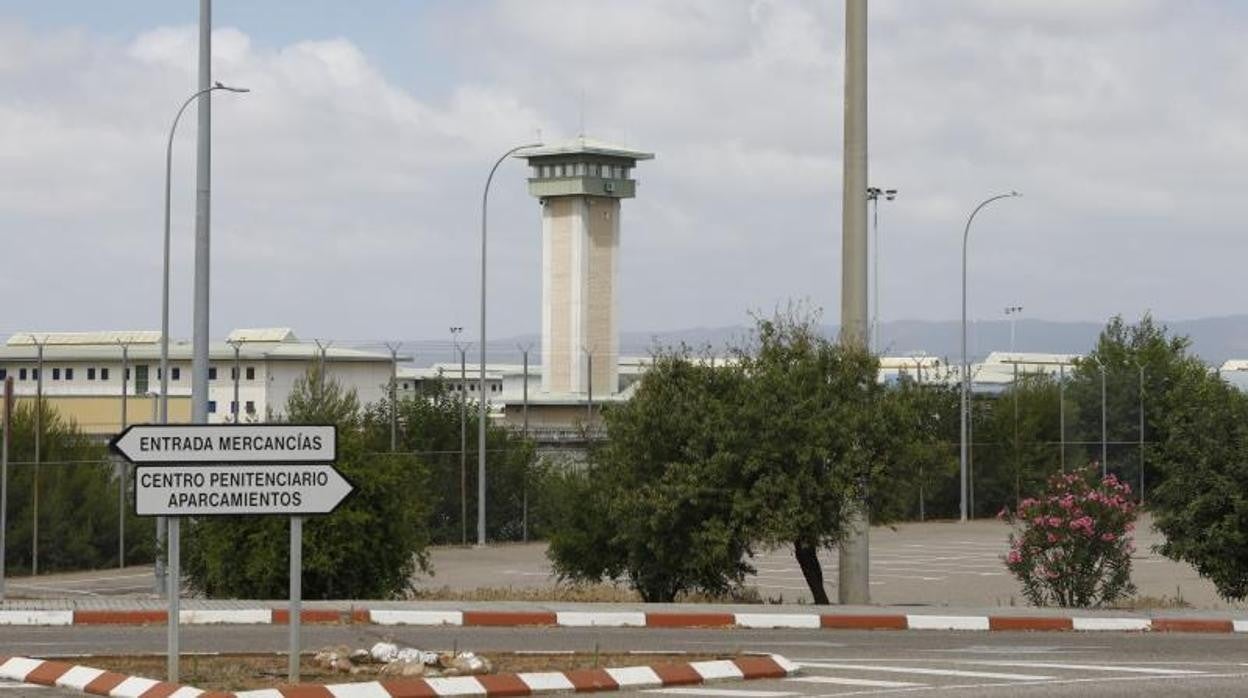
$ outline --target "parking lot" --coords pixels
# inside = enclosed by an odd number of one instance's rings
[[[982,520],[961,524],[949,521],[901,524],[893,528],[876,526],[871,529],[871,601],[876,604],[984,607],[1026,605],[1015,580],[1008,574],[1000,557],[1007,551],[1008,526],[996,520]],[[484,550],[469,548],[438,548],[432,554],[436,575],[417,579],[419,587],[462,589],[497,587],[533,588],[555,584],[543,543],[496,545]],[[1229,604],[1218,598],[1212,584],[1200,578],[1190,566],[1166,559],[1151,549],[1162,541],[1146,515],[1137,524],[1137,551],[1133,560],[1133,576],[1141,598],[1148,597],[1150,604],[1176,605],[1176,598],[1195,608],[1248,608],[1245,604]],[[801,573],[788,547],[769,551],[758,551],[753,561],[757,573],[747,580],[765,602],[810,603],[811,599]],[[837,555],[834,550],[821,552],[826,587],[832,599],[836,599]]]

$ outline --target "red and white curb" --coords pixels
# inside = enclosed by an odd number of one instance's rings
[[[39,685],[64,687],[92,694],[128,698],[429,698],[441,696],[516,696],[569,692],[590,692],[690,685],[722,680],[744,680],[788,677],[798,672],[798,667],[780,655],[743,656],[736,659],[615,668],[402,680],[323,685],[306,684],[234,693],[213,692],[66,663],[17,657],[0,659],[0,679]]]
[[[348,609],[304,609],[301,614],[303,624],[354,624],[485,627],[611,627],[682,628],[934,630],[987,631],[1143,631],[1217,633],[1248,633],[1248,619],[1175,617],[1043,616],[1015,615],[842,614],[732,613],[701,612],[487,611],[381,609],[352,608]],[[168,613],[158,610],[0,610],[0,625],[54,626],[87,625],[164,625]],[[281,608],[181,610],[179,623],[187,625],[218,624],[288,624],[289,612]]]

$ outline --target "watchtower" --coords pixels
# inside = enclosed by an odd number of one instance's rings
[[[631,174],[638,161],[652,159],[654,155],[581,137],[568,142],[528,150],[518,155],[530,164],[529,192],[540,200],[542,208],[542,392],[558,394],[583,394],[591,390],[596,396],[618,393],[617,263],[620,234],[620,200],[635,197],[636,183]]]

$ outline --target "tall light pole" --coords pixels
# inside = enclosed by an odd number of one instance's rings
[[[161,424],[168,423],[168,407],[167,402],[169,365],[169,300],[170,290],[171,186],[172,150],[174,138],[179,121],[186,108],[199,98],[213,91],[220,90],[236,93],[246,93],[249,89],[226,86],[218,82],[213,86],[197,91],[186,99],[177,112],[172,122],[167,141],[164,205],[162,299],[159,419]]]
[[[390,409],[390,452],[397,451],[397,387],[398,353],[403,343],[388,343],[384,344],[391,353],[391,376],[389,389]]]
[[[234,423],[239,424],[242,412],[240,398],[241,363],[240,354],[241,346],[244,340],[238,339],[227,339],[227,344],[232,347],[234,356],[234,363],[232,371],[233,389],[231,412]]]
[[[1010,329],[1010,351],[1012,355],[1015,350],[1015,323],[1017,315],[1023,311],[1023,306],[1019,305],[1014,305],[1005,307],[1004,312],[1009,321]]]
[[[39,492],[41,461],[41,446],[43,430],[42,419],[44,409],[43,398],[43,372],[44,349],[47,342],[46,334],[42,340],[37,340],[32,334],[31,338],[37,346],[36,389],[34,455],[34,469],[32,493],[32,564],[31,573],[32,577],[38,575],[39,503]]]
[[[879,264],[880,250],[878,220],[878,205],[881,195],[888,201],[893,201],[897,197],[898,189],[883,189],[876,187],[867,187],[867,198],[872,204],[872,215],[873,237],[872,247],[873,267],[872,275],[873,283],[873,295],[874,299],[871,305],[873,317],[870,335],[872,345],[876,354],[881,352],[879,311],[880,305],[879,278]]]
[[[1103,362],[1098,360],[1101,376],[1101,425],[1102,436],[1101,440],[1102,452],[1102,479],[1107,475],[1107,401],[1106,378],[1106,368]]]
[[[173,141],[180,118],[188,106],[199,98],[213,91],[222,90],[237,93],[248,92],[247,88],[236,88],[217,83],[189,96],[177,111],[171,125],[167,140],[164,203],[163,258],[162,289],[161,334],[159,423],[168,424],[169,337],[169,325],[171,209],[171,178]],[[157,536],[156,585],[162,594],[166,583],[164,560],[160,553],[165,547],[167,523],[166,517],[157,517]]]
[[[842,346],[869,351],[867,201],[868,149],[867,0],[846,0],[845,37],[843,147],[841,340]],[[869,528],[865,489],[867,484],[865,472],[861,477],[861,491],[855,501],[849,503],[844,536],[838,552],[838,601],[843,604],[869,604]]]
[[[967,496],[968,492],[967,469],[967,408],[970,379],[966,348],[967,344],[967,244],[971,225],[976,215],[987,205],[1000,199],[1021,196],[1018,192],[1012,191],[1006,194],[996,195],[981,202],[971,213],[966,224],[962,243],[961,306],[961,382],[960,415],[960,521],[964,523],[967,519]]]
[[[1139,456],[1139,481],[1138,500],[1141,507],[1144,503],[1144,480],[1145,458],[1144,454],[1145,444],[1144,436],[1145,432],[1144,391],[1145,368],[1143,363],[1137,361],[1139,375],[1138,390],[1139,412],[1138,444]]]
[[[483,546],[486,542],[486,517],[485,513],[486,491],[485,471],[486,467],[486,418],[487,410],[486,387],[486,318],[487,240],[488,196],[493,177],[497,169],[506,158],[521,150],[540,146],[542,143],[531,143],[514,147],[502,154],[492,166],[483,189],[481,212],[481,247],[479,381],[478,432],[478,497],[477,546]]]

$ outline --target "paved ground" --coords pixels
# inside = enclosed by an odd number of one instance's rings
[[[937,691],[960,696],[1034,695],[1041,696],[1092,695],[1104,696],[1171,695],[1230,696],[1248,693],[1248,637],[1233,635],[1101,633],[969,633],[929,631],[880,631],[563,629],[330,626],[306,626],[305,645],[310,648],[336,644],[365,645],[384,637],[427,649],[520,650],[629,650],[714,652],[757,651],[780,653],[803,665],[803,674],[793,679],[726,684],[661,691],[688,695],[756,698],[853,695]],[[0,655],[18,652],[43,656],[103,652],[160,652],[164,642],[163,627],[120,628],[81,627],[6,629],[0,636]],[[286,628],[268,626],[188,627],[181,642],[186,652],[227,651],[280,651],[286,647]],[[0,689],[0,695],[60,696],[49,689]]]
[[[987,608],[1025,605],[1015,580],[1007,574],[999,557],[1005,552],[1008,527],[994,519],[960,524],[949,522],[903,524],[894,529],[875,526],[871,532],[871,602],[883,605],[956,606]],[[417,586],[434,590],[443,586],[458,590],[486,587],[533,588],[554,585],[544,543],[495,545],[484,549],[452,547],[436,548],[430,552],[436,575],[417,578]],[[1248,609],[1248,604],[1229,604],[1218,598],[1211,584],[1200,578],[1190,566],[1168,560],[1151,550],[1162,541],[1145,517],[1139,524],[1133,575],[1141,596],[1172,600],[1178,596],[1197,609]],[[9,579],[9,598],[88,598],[106,596],[153,598],[151,567]],[[775,603],[810,603],[809,593],[789,549],[760,553],[754,561],[758,573],[747,582],[757,588],[763,600]],[[836,553],[821,553],[829,596],[836,598]]]
[[[943,522],[902,524],[895,528],[875,527],[871,529],[871,602],[886,605],[978,606],[983,607],[1025,605],[1015,580],[1006,572],[1000,557],[1007,551],[1008,526],[994,519],[963,523]],[[544,544],[492,546],[484,551],[470,548],[441,548],[432,552],[436,575],[418,579],[419,587],[465,589],[485,586],[538,587],[554,583]],[[1248,608],[1245,604],[1228,604],[1218,598],[1212,584],[1200,578],[1190,566],[1168,560],[1151,550],[1163,541],[1146,516],[1139,522],[1133,576],[1141,596],[1172,599],[1178,596],[1193,607],[1214,609]],[[759,572],[746,583],[756,586],[764,601],[779,603],[810,603],[811,597],[790,550],[782,549],[760,553],[753,563]],[[830,596],[836,598],[837,563],[835,550],[821,553],[826,586]]]

